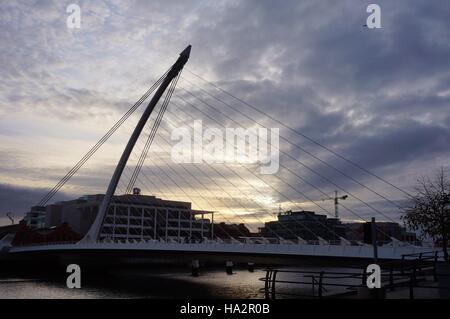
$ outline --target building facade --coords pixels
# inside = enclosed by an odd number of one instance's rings
[[[388,243],[392,242],[393,239],[405,242],[420,244],[416,234],[412,232],[407,231],[405,227],[403,227],[399,224],[394,222],[376,222],[376,239],[379,244]],[[361,223],[349,223],[345,224],[347,231],[347,239],[366,243],[367,244],[372,244],[372,227],[371,222],[363,222]]]
[[[30,211],[26,215],[24,219],[29,228],[33,229],[37,229],[46,227],[46,207],[42,206],[33,206]]]
[[[162,240],[173,240],[179,242],[184,242],[201,241],[207,238],[212,238],[214,230],[210,219],[206,219],[204,215],[209,215],[213,220],[213,212],[191,210],[191,203],[185,202],[163,200],[153,196],[131,195],[122,195],[114,198],[114,202],[111,204],[101,229],[100,238],[116,240],[127,239]]]
[[[294,212],[290,211],[288,212],[278,214],[278,220],[274,221],[266,222],[264,227],[260,229],[261,235],[264,237],[279,237],[290,240],[300,238],[304,240],[318,240],[323,239],[329,241],[339,241],[343,238],[345,238],[345,227],[337,218],[329,218],[325,215],[318,215],[311,211],[298,211]]]
[[[214,236],[215,238],[224,239],[235,239],[237,240],[244,237],[251,237],[256,235],[252,234],[248,228],[242,223],[238,224],[225,224],[224,222],[220,222],[222,223],[214,224]]]
[[[165,200],[152,196],[142,195],[138,191],[133,194],[114,196],[104,220],[100,232],[100,239],[113,240],[123,240],[127,239],[142,240],[175,240],[179,242],[200,241],[213,236],[214,230],[212,226],[213,212],[193,210],[189,202]],[[103,194],[83,196],[75,200],[59,202],[47,206],[45,212],[45,227],[57,226],[66,223],[76,232],[82,236],[86,234],[95,219],[104,196]]]

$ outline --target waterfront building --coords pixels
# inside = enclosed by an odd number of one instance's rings
[[[157,240],[161,239],[181,242],[202,241],[205,239],[213,237],[214,228],[212,226],[213,212],[192,210],[191,203],[186,202],[163,200],[153,196],[131,195],[121,195],[114,198],[113,202],[110,206],[102,227],[100,234],[100,238],[108,238],[113,240],[130,239],[143,240],[153,239]],[[210,215],[212,220],[205,218],[205,215]]]
[[[266,222],[264,227],[260,228],[261,235],[264,237],[280,237],[283,239],[296,239],[300,238],[304,240],[318,240],[323,239],[329,241],[337,240],[338,241],[345,237],[345,226],[341,223],[339,219],[333,218],[329,218],[325,215],[320,215],[310,211],[290,211],[278,214],[277,221]]]
[[[45,227],[46,223],[46,207],[42,206],[32,206],[30,212],[26,213],[26,215],[24,219],[25,220],[27,225],[32,229],[36,229]]]
[[[214,212],[193,210],[189,202],[174,201],[161,199],[154,196],[142,195],[139,189],[135,189],[134,193],[130,194],[114,196],[100,232],[100,239],[115,240],[133,239],[138,240],[157,240],[196,241],[200,241],[213,236],[214,229],[212,225]],[[76,232],[82,236],[86,234],[95,219],[104,196],[102,193],[95,195],[86,195],[75,200],[58,202],[47,206],[45,212],[45,227],[58,226],[65,222]]]
[[[258,236],[252,233],[251,233],[249,229],[242,223],[238,224],[226,224],[222,222],[218,224],[214,224],[214,232],[215,238],[224,239],[237,239],[245,237],[250,238],[248,237],[256,236]]]
[[[12,246],[17,246],[34,244],[57,243],[73,243],[78,241],[81,239],[80,235],[73,231],[67,223],[64,223],[56,227],[44,228],[40,228],[34,229],[29,226],[25,220],[22,220],[18,225],[15,235],[12,241]]]
[[[418,241],[417,235],[413,232],[408,231],[398,223],[392,222],[376,222],[376,226],[377,234],[376,238],[378,243],[380,244],[392,242],[392,240],[396,240],[404,242],[417,243]],[[372,244],[372,227],[371,222],[364,222],[360,223],[358,222],[356,223],[348,223],[344,224],[346,228],[346,235],[347,239],[352,240],[363,242],[367,244]]]

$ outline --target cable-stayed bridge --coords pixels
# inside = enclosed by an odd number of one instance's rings
[[[58,254],[68,256],[96,255],[108,257],[121,256],[186,260],[201,259],[257,261],[283,264],[288,260],[299,261],[305,258],[366,259],[400,259],[404,255],[431,251],[430,247],[417,246],[391,238],[391,243],[381,246],[350,242],[328,225],[320,221],[322,228],[333,235],[333,240],[326,240],[300,220],[291,220],[311,239],[300,238],[293,229],[281,223],[281,229],[269,229],[272,239],[260,238],[249,238],[244,234],[236,238],[230,235],[228,241],[215,237],[193,240],[180,234],[175,238],[157,234],[158,212],[148,218],[154,223],[152,237],[129,233],[130,220],[130,208],[125,222],[126,233],[118,236],[119,227],[114,210],[113,222],[108,222],[114,203],[115,194],[122,182],[125,194],[131,194],[138,180],[141,184],[147,182],[152,190],[168,189],[169,193],[159,192],[169,198],[176,198],[178,194],[173,192],[171,186],[175,185],[182,195],[203,211],[208,207],[217,207],[217,201],[228,213],[221,213],[220,209],[215,210],[222,221],[238,221],[246,224],[250,222],[262,224],[273,217],[273,213],[260,201],[268,197],[267,189],[295,209],[300,206],[298,202],[279,188],[280,184],[291,193],[333,218],[338,218],[337,213],[338,196],[336,191],[335,214],[297,185],[298,182],[326,198],[330,198],[329,192],[314,181],[318,179],[345,194],[341,199],[349,198],[366,207],[372,215],[388,221],[394,221],[390,216],[334,178],[328,176],[309,162],[314,161],[341,178],[349,180],[360,188],[397,209],[401,208],[398,203],[307,148],[282,135],[279,139],[291,149],[304,155],[307,160],[283,150],[279,145],[274,145],[268,136],[262,139],[269,147],[285,157],[295,168],[282,162],[278,163],[283,174],[273,175],[271,181],[243,165],[244,174],[237,173],[235,167],[224,162],[220,168],[195,161],[191,164],[177,163],[176,167],[157,152],[148,157],[151,146],[162,147],[156,140],[157,132],[165,144],[169,145],[170,130],[162,124],[164,114],[172,114],[168,125],[176,127],[188,119],[193,119],[195,135],[195,119],[202,118],[225,130],[229,123],[242,128],[242,119],[254,126],[264,128],[265,124],[255,114],[302,138],[327,153],[389,188],[408,197],[412,195],[333,150],[327,147],[215,84],[190,71],[191,79],[180,75],[190,56],[190,45],[180,55],[178,59],[57,184],[41,201],[38,206],[45,206],[53,197],[151,95],[150,101],[136,125],[116,167],[92,225],[82,240],[75,243],[42,243],[38,245],[16,246],[9,248],[9,255],[21,255]],[[160,107],[142,148],[136,145],[154,111]],[[363,222],[369,221],[355,210],[341,201],[338,205],[354,219]],[[134,149],[141,152],[130,177],[125,169]],[[143,169],[145,161],[164,165],[151,165],[160,173],[150,177],[145,175]],[[181,87],[181,94],[176,96],[177,102],[171,100],[180,78],[192,88]],[[194,79],[204,82],[222,96],[200,86]],[[129,206],[135,205],[132,196],[128,196]],[[169,103],[176,107],[176,113],[168,109]],[[246,215],[241,211],[250,212],[256,209],[258,213]],[[300,174],[299,168],[315,179]],[[223,96],[238,102],[239,106],[228,101]],[[144,228],[144,209],[142,209],[141,220]],[[239,114],[240,121],[233,117],[233,113]],[[123,177],[129,180],[127,184],[123,184]],[[165,225],[167,230],[168,224],[166,214]],[[238,192],[238,197],[230,188]],[[235,144],[232,151],[237,151]],[[249,182],[250,178],[257,183]]]

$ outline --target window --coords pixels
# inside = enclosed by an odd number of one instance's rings
[[[129,222],[130,225],[142,225],[142,220],[140,219],[130,219]]]
[[[129,228],[129,234],[134,235],[140,235],[142,231],[142,229],[140,228]]]
[[[140,208],[131,207],[130,212],[130,216],[141,217],[142,215],[142,209]]]

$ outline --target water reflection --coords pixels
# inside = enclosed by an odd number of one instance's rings
[[[249,272],[245,269],[236,269],[233,275],[227,275],[224,269],[203,269],[199,277],[192,277],[187,269],[175,269],[171,270],[157,269],[128,269],[110,271],[82,277],[82,289],[68,289],[65,284],[65,275],[27,276],[20,275],[12,276],[11,274],[0,276],[0,298],[60,298],[69,299],[73,298],[82,299],[87,298],[91,299],[106,298],[175,298],[179,299],[190,298],[265,298],[260,291],[265,284],[258,279],[265,276],[265,271],[257,269],[253,272]],[[310,294],[311,287],[288,286],[283,289],[291,289]],[[313,268],[301,268],[304,270],[315,271],[323,269]]]

